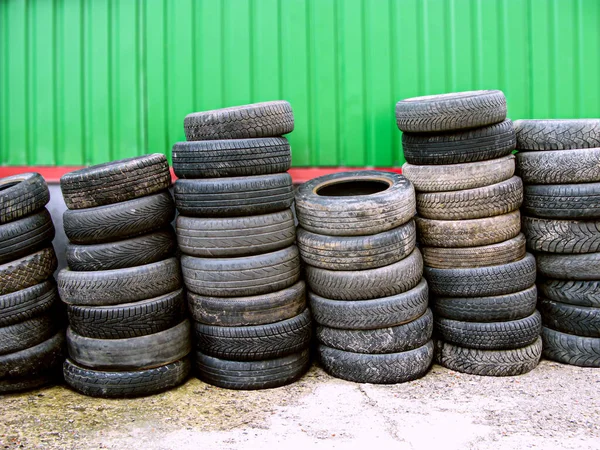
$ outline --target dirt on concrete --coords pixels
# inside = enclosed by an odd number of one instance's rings
[[[453,449],[571,449],[575,450],[600,449],[600,369],[588,369],[542,361],[538,368],[526,375],[506,378],[480,377],[457,373],[435,365],[426,377],[412,382],[395,385],[376,385],[352,383],[330,377],[320,367],[314,367],[299,381],[286,387],[260,391],[230,391],[211,386],[193,378],[179,388],[152,397],[124,400],[107,400],[84,397],[62,386],[0,397],[0,448],[89,449],[128,449],[159,450],[263,448],[336,448]]]

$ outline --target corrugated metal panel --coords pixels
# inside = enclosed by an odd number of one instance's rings
[[[281,98],[293,103],[297,129],[290,135],[295,166],[373,165],[394,167],[402,163],[400,135],[394,124],[394,102],[405,97],[471,89],[500,88],[507,94],[510,117],[600,117],[600,2],[596,0],[87,0],[0,0],[0,160],[3,165],[81,165],[152,152],[169,152],[172,143],[184,139],[183,118],[189,112]]]

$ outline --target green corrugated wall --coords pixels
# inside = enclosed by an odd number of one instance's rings
[[[471,89],[501,88],[507,95],[510,118],[600,117],[600,0],[120,0],[0,0],[0,161],[2,165],[83,165],[151,152],[169,152],[173,142],[184,139],[183,118],[189,112],[282,98],[291,101],[297,122],[291,136],[294,166],[397,166],[403,162],[400,135],[394,123],[394,102],[405,97]]]

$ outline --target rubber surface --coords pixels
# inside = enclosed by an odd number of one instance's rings
[[[523,210],[524,215],[544,218],[571,219],[600,219],[600,183],[581,183],[579,184],[545,185],[526,185],[524,191]]]
[[[0,296],[28,288],[47,280],[57,268],[58,264],[54,249],[51,245],[39,251],[15,260],[0,265]]]
[[[546,358],[566,364],[574,365],[584,367],[591,367],[600,368],[600,338],[594,338],[577,336],[553,330],[547,327],[543,327],[542,332],[542,336],[544,343],[544,349],[543,354]]]
[[[14,324],[0,327],[0,355],[16,352],[35,346],[48,339],[55,334],[57,328],[54,323],[52,316],[49,314],[45,314]]]
[[[23,377],[3,379],[0,379],[0,394],[8,394],[31,390],[37,389],[47,385],[60,382],[60,378],[53,370],[48,373]]]
[[[48,280],[30,287],[14,292],[0,296],[0,326],[5,326],[24,321],[47,312],[54,305],[58,298],[58,292],[53,278]]]
[[[527,237],[527,244],[532,250],[544,252],[559,253],[591,253],[600,251],[600,220],[569,220],[545,219],[523,216],[522,221],[523,231]]]
[[[66,354],[65,330],[61,330],[52,336],[36,345],[17,351],[6,354],[0,356],[0,379],[32,376],[42,374],[61,365],[65,358]]]
[[[600,119],[547,119],[539,120],[529,119],[527,120],[516,120],[514,124],[517,140],[517,148],[521,150],[558,150],[600,147]]]
[[[521,152],[517,154],[517,163],[518,173],[526,184],[558,184],[600,182],[600,148],[586,149],[549,151]]]
[[[578,254],[562,254],[541,253],[537,255],[537,262],[538,272],[543,276],[547,278],[570,280],[600,280],[600,253]]]
[[[0,224],[4,224],[24,217],[42,209],[48,202],[50,198],[49,190],[45,181],[41,175],[37,173],[24,173],[22,174],[0,178]]]
[[[55,235],[55,229],[49,212],[44,207],[41,211],[11,222],[0,225],[0,264],[23,257],[24,256],[35,252],[48,245],[53,239]]]
[[[600,308],[600,280],[593,280],[589,281],[581,280],[577,281],[565,280],[557,280],[540,277],[537,281],[540,295],[554,301],[576,305],[597,307]]]
[[[581,336],[600,338],[600,308],[594,307],[572,305],[553,301],[540,297],[538,306],[543,318],[544,325],[560,332]]]

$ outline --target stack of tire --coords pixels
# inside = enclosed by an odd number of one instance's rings
[[[44,179],[38,173],[26,173],[0,179],[0,394],[36,388],[59,379],[61,365],[64,360],[64,329],[57,300],[58,294],[52,274],[57,269],[57,261],[52,242],[55,232],[51,217],[45,206],[49,200],[49,191]]]
[[[515,122],[517,141],[517,168],[525,184],[525,193],[523,207],[523,228],[529,248],[537,253],[538,269],[539,308],[542,314],[543,324],[544,357],[564,363],[589,367],[600,367],[600,119],[575,119],[571,120],[521,120]]]
[[[420,251],[415,247],[416,231],[413,217],[415,213],[415,192],[410,182],[401,175],[388,172],[360,171],[333,174],[311,180],[299,187],[296,196],[296,208],[299,224],[297,241],[305,267],[306,279],[310,289],[308,296],[313,318],[317,324],[318,354],[323,368],[331,375],[351,381],[373,383],[399,383],[419,378],[427,372],[433,360],[433,316],[428,307],[428,286],[423,277],[423,261]]]
[[[502,91],[472,91],[415,98],[400,101],[396,107],[397,125],[403,132],[402,141],[406,162],[402,171],[414,184],[417,194],[417,231],[425,265],[425,275],[430,285],[436,343],[436,360],[442,365],[453,370],[480,375],[505,376],[526,373],[538,364],[542,350],[540,313],[536,310],[535,258],[526,251],[525,237],[520,232],[520,207],[523,197],[522,179],[514,175],[515,165],[513,151],[516,141],[512,122],[506,118],[506,101]]]
[[[58,273],[58,287],[62,301],[66,303],[69,321],[67,344],[69,356],[64,365],[64,379],[74,389],[86,395],[101,397],[132,397],[157,393],[181,384],[189,374],[191,364],[187,356],[191,349],[191,334],[178,259],[174,255],[177,243],[170,223],[175,215],[174,202],[168,190],[172,180],[165,155],[152,154],[98,165],[65,174],[61,179],[61,189],[68,209],[63,216],[65,232],[70,241],[65,252],[69,268]]]
[[[188,290],[188,304],[193,319],[196,349],[195,369],[199,378],[216,386],[233,389],[263,389],[288,384],[303,375],[310,364],[309,349],[311,334],[310,314],[306,306],[305,285],[301,278],[300,260],[295,241],[292,180],[287,171],[292,163],[289,143],[282,135],[292,131],[294,123],[291,105],[283,100],[190,114],[185,118],[184,125],[187,141],[176,143],[173,148],[174,173],[179,177],[174,186],[175,201],[178,211],[177,232],[184,282]]]

